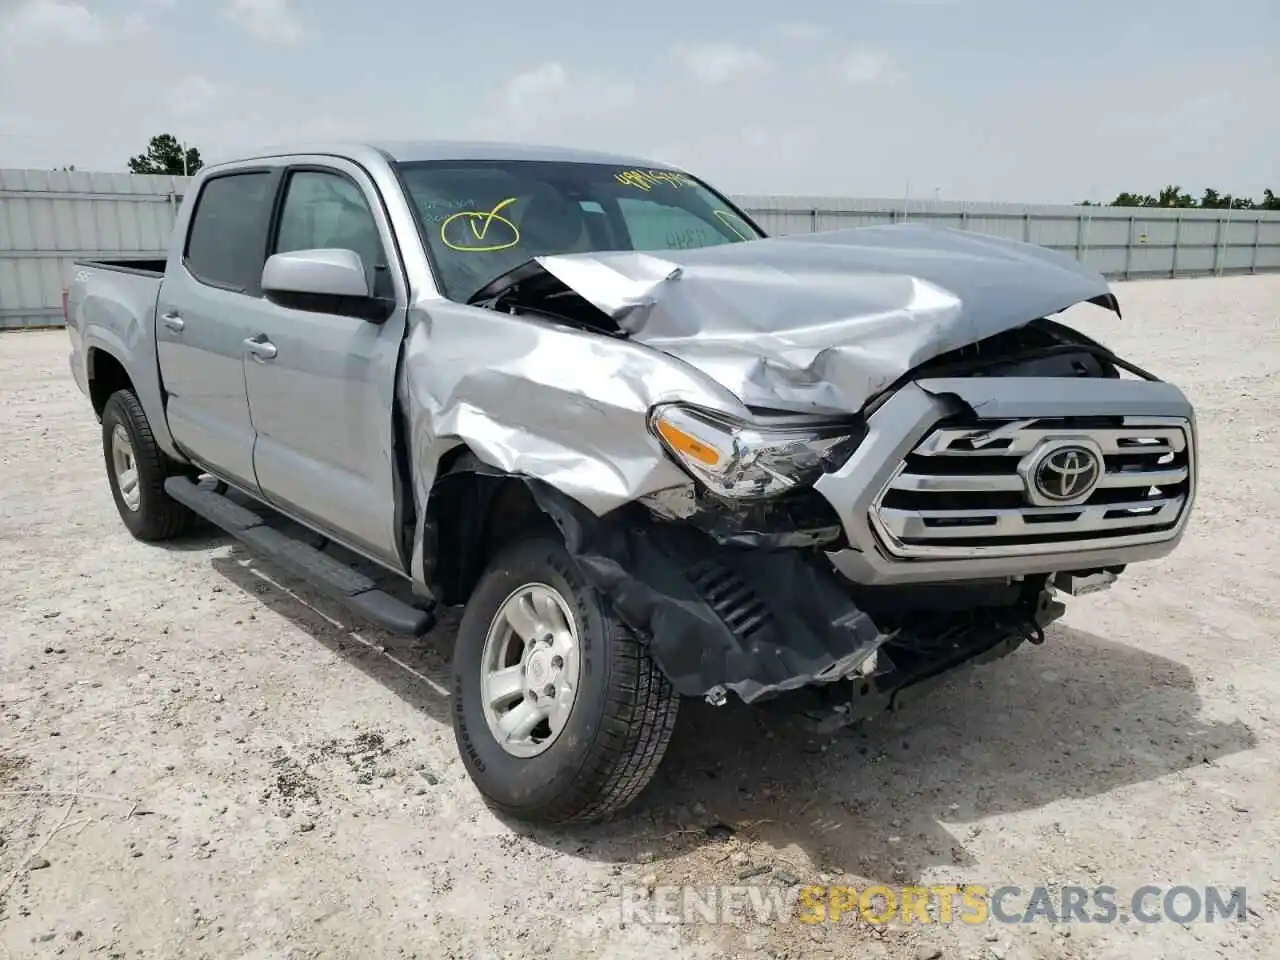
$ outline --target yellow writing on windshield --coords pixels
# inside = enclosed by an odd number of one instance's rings
[[[440,236],[443,243],[451,249],[463,252],[496,252],[516,246],[520,241],[520,233],[516,224],[498,212],[518,199],[510,197],[501,201],[488,211],[461,211],[444,219],[440,227]]]
[[[696,181],[687,175],[676,171],[632,169],[615,173],[615,179],[622,184],[636,187],[642,190],[649,191],[655,186],[664,185],[675,187],[692,187],[697,185]]]
[[[716,217],[742,240],[748,240],[757,239],[755,234],[741,217],[726,210],[715,209],[713,212]]]

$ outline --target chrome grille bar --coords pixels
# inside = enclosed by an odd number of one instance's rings
[[[1065,533],[1069,534],[1162,525],[1174,521],[1184,502],[1183,497],[1130,503],[1069,507],[990,510],[904,510],[881,508],[880,518],[887,529],[901,540],[1036,536]]]
[[[890,489],[909,491],[936,492],[966,492],[1019,491],[1023,490],[1023,481],[1016,475],[934,475],[903,472],[890,483]],[[1118,470],[1105,472],[1098,484],[1102,488],[1117,488],[1151,486],[1157,487],[1185,482],[1190,474],[1185,466],[1150,470]]]
[[[995,429],[967,428],[962,429],[950,428],[936,430],[912,452],[919,456],[984,456],[1000,455],[1021,456],[1030,452],[1045,440],[1088,437],[1100,446],[1104,454],[1147,453],[1179,453],[1186,449],[1186,436],[1182,429],[1175,427],[1152,427],[1129,429],[1102,428],[1098,429],[1042,428],[1028,427],[1006,436],[998,436],[984,444],[983,439]],[[1030,423],[1040,423],[1044,421],[1020,421]]]

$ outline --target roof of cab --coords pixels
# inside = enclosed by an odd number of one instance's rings
[[[676,169],[669,164],[629,155],[557,146],[488,141],[419,140],[415,141],[375,141],[308,143],[275,146],[228,158],[210,166],[288,155],[330,155],[348,157],[357,160],[376,154],[389,161],[406,163],[435,160],[526,160],[596,163],[639,166],[652,169]]]

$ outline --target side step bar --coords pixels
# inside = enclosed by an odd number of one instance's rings
[[[287,536],[269,525],[257,514],[215,491],[212,486],[196,484],[186,477],[167,477],[164,486],[169,496],[290,572],[304,579],[324,594],[375,625],[397,634],[420,637],[435,625],[434,613],[410,605],[377,588],[375,582],[360,572],[299,540]]]

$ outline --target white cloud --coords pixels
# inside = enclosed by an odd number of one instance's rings
[[[564,123],[586,124],[594,119],[615,116],[633,102],[637,92],[634,84],[604,76],[570,71],[561,61],[550,61],[515,75],[501,85],[489,99],[490,113],[476,117],[475,127],[464,133],[488,139],[532,138],[543,141],[556,138],[557,132]]]
[[[171,114],[177,117],[197,116],[207,112],[217,99],[220,92],[218,85],[202,75],[184,77],[168,88],[163,96]]]
[[[300,42],[307,36],[300,22],[289,6],[288,0],[231,0],[226,12],[232,19],[251,35],[264,42],[291,44]]]
[[[764,56],[753,49],[729,43],[715,43],[690,47],[680,46],[675,49],[675,57],[702,82],[713,84],[723,83],[733,79],[766,71],[770,65]]]
[[[796,21],[781,24],[777,29],[778,35],[784,39],[805,42],[816,42],[825,38],[829,32],[826,27],[807,21]]]
[[[892,83],[902,78],[902,74],[893,57],[888,52],[867,48],[851,51],[837,66],[838,74],[848,83],[859,84]]]
[[[18,7],[0,21],[0,48],[9,49],[67,43],[88,45],[102,43],[138,32],[143,28],[143,21],[135,14],[118,23],[106,20],[82,4],[65,0],[31,0]]]
[[[555,60],[514,76],[503,86],[503,96],[508,107],[517,111],[534,105],[534,101],[564,89],[568,86],[568,72],[561,62]]]

